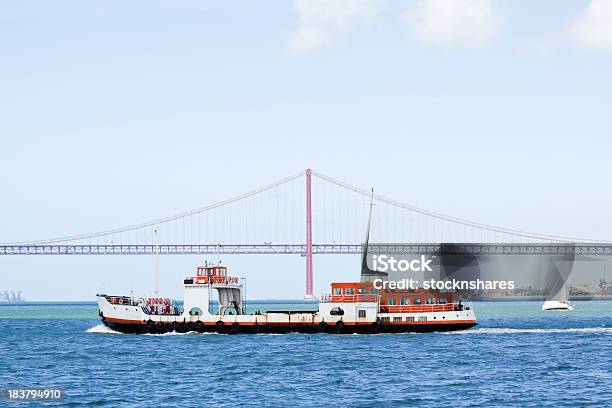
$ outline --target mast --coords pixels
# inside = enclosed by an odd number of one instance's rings
[[[158,231],[158,227],[156,226],[154,231],[155,237],[155,263],[156,285],[155,294],[157,298],[159,295],[159,280],[160,282],[159,275],[159,248]]]
[[[374,190],[372,187],[371,192],[369,210],[368,222],[367,222],[364,246],[362,254],[362,275],[364,271],[370,271],[370,270],[367,264],[367,259],[369,240],[371,222],[374,196]]]

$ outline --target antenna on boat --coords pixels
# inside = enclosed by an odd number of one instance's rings
[[[155,263],[156,283],[156,287],[155,292],[156,298],[159,294],[159,248],[158,231],[158,227],[156,226],[154,230],[155,238]]]
[[[372,214],[374,195],[374,190],[372,187],[371,191],[369,209],[368,224],[367,222],[366,232],[363,251],[362,254],[362,273],[369,270],[367,263],[367,257],[369,241],[370,230]]]

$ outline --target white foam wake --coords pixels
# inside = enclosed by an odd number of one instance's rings
[[[124,334],[124,333],[113,330],[103,324],[98,325],[93,327],[85,331],[88,333],[111,334]],[[174,332],[158,333],[145,333],[142,335],[149,336],[178,336],[198,334],[218,334],[216,333],[200,333],[196,331],[192,331],[181,333],[173,331]]]
[[[531,333],[542,333],[546,334],[563,333],[612,333],[612,327],[591,327],[589,328],[553,328],[539,329],[535,328],[531,329],[525,328],[480,328],[451,332],[447,332],[447,334],[508,334]]]
[[[158,333],[145,333],[142,335],[149,336],[181,336],[185,335],[202,334],[217,334],[215,333],[200,333],[196,331],[191,331],[182,333],[174,331],[170,331],[172,332]]]
[[[88,333],[93,333],[112,334],[123,334],[121,333],[113,330],[103,324],[99,324],[99,325],[93,327],[85,331]]]

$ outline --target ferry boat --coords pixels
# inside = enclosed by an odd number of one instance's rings
[[[376,289],[371,282],[339,282],[331,284],[331,294],[323,295],[316,311],[304,311],[282,310],[246,313],[242,281],[237,277],[228,275],[228,268],[219,264],[206,265],[195,268],[195,274],[184,279],[184,300],[182,305],[168,298],[136,298],[101,294],[97,295],[99,314],[104,324],[113,330],[130,333],[156,333],[196,331],[232,334],[239,333],[286,333],[291,332],[314,333],[381,333],[445,331],[467,329],[477,324],[474,311],[456,299],[454,293],[445,293],[437,291]],[[216,291],[218,304],[211,302]]]

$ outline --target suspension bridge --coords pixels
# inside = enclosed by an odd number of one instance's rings
[[[362,252],[365,230],[372,192],[308,169],[252,191],[193,210],[146,222],[97,232],[24,242],[0,243],[0,255],[154,255],[235,254],[297,254],[306,257],[306,294],[313,295],[313,254],[358,254]],[[596,256],[612,256],[612,241],[593,240],[536,233],[481,223],[436,212],[374,194],[373,199],[375,207],[369,241],[382,245],[387,253],[431,254],[443,252],[481,254],[559,255],[570,254]]]

